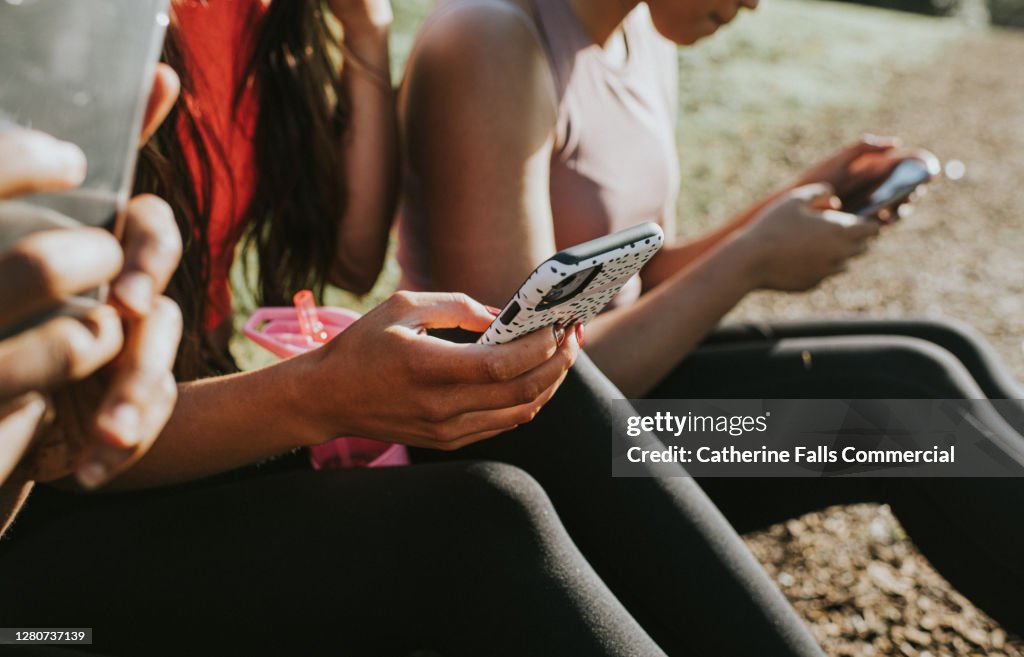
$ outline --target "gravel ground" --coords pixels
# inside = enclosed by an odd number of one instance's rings
[[[1024,641],[1012,638],[956,591],[931,568],[906,537],[886,506],[856,505],[814,513],[747,537],[748,545],[793,604],[828,654],[838,657],[881,655],[971,657],[978,655],[1017,657],[1024,655]]]
[[[1024,33],[980,32],[969,35],[937,59],[926,74],[899,75],[889,84],[889,99],[866,122],[882,133],[901,135],[910,143],[932,147],[941,157],[962,159],[968,171],[962,181],[937,183],[912,216],[880,238],[874,250],[842,275],[808,295],[758,294],[744,302],[732,318],[859,316],[949,316],[969,321],[988,338],[1017,377],[1024,380],[1024,187],[1020,184],[1024,163],[1024,74],[1014,62],[1024,62]],[[885,506],[864,505],[828,509],[746,537],[749,545],[805,619],[829,655],[1024,655],[1024,641],[1012,638],[958,593],[929,566]],[[828,134],[815,134],[800,142],[797,148],[811,150]],[[840,127],[846,117],[838,110],[830,123]]]

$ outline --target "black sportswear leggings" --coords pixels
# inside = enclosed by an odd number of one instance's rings
[[[607,400],[623,396],[582,362],[576,372],[589,385],[568,387],[532,425],[448,456],[417,451],[418,458],[487,458],[518,465],[534,476],[548,492],[568,531],[596,571],[666,652],[679,655],[695,648],[706,654],[804,654],[812,652],[786,604],[730,530],[724,530],[691,479],[612,479],[610,473],[609,431],[615,412]],[[1022,398],[1016,382],[1000,368],[989,347],[967,329],[942,321],[850,321],[729,327],[718,331],[650,394],[650,398]],[[1012,479],[703,479],[699,483],[740,533],[835,504],[873,501],[889,503],[917,546],[957,588],[1013,632],[1024,633],[1024,480]],[[1024,438],[1011,426],[1024,427],[1020,414],[1012,411],[1004,418],[993,410],[985,423],[1011,448],[1024,455]]]
[[[227,618],[256,625],[260,631],[248,646],[255,655],[298,645],[288,631],[310,631],[311,646],[349,646],[351,654],[396,653],[398,648],[442,646],[442,654],[657,654],[629,614],[671,655],[820,655],[820,649],[736,534],[691,478],[611,479],[609,433],[615,418],[609,400],[622,395],[583,357],[558,394],[531,425],[453,455],[417,454],[420,458],[485,457],[519,465],[538,479],[553,503],[521,471],[505,468],[503,477],[520,480],[512,507],[534,509],[525,522],[509,523],[494,513],[493,482],[458,489],[480,498],[469,502],[460,494],[441,495],[449,504],[431,503],[454,471],[411,468],[391,471],[287,474],[187,492],[174,491],[103,503],[100,510],[72,513],[30,530],[0,555],[0,615],[19,608],[61,610],[80,587],[78,560],[65,565],[55,586],[42,586],[30,573],[57,558],[61,546],[86,536],[86,561],[103,564],[98,580],[86,580],[71,609],[117,608],[115,629],[140,616],[139,604],[149,605],[118,654],[159,654],[152,650],[122,650],[152,643],[152,631],[187,607],[186,622],[206,626],[224,610],[238,606]],[[939,503],[940,510],[918,511],[919,528],[900,515],[919,546],[930,532],[948,553],[960,552],[966,569],[998,569],[1005,578],[1009,563],[981,564],[987,551],[971,543],[980,531],[997,532],[997,523],[983,527],[985,513],[1003,516],[977,486],[957,481],[966,496],[960,501],[941,496],[948,483],[913,480],[903,490],[910,510],[916,497]],[[827,504],[864,498],[833,486],[834,480],[792,480],[790,492],[778,480],[741,482],[767,502],[751,509],[753,500],[729,486],[738,480],[706,480],[729,514],[744,528]],[[763,338],[734,340],[735,331],[719,334],[663,384],[699,384],[702,370],[709,391],[678,390],[682,396],[725,396],[711,384],[753,380],[738,371],[718,383],[714,364],[727,338],[738,359],[716,362],[749,365],[747,374],[787,376],[791,358],[775,358]],[[911,361],[931,364],[917,373],[960,376],[952,358],[936,358],[935,348],[916,343]],[[989,582],[983,591],[973,591],[925,548],[944,574],[990,612],[998,601],[998,588]],[[384,570],[381,581],[321,566],[328,557],[349,565],[354,554],[371,556],[358,575]],[[942,518],[967,508],[977,524],[963,537]],[[872,339],[852,352],[861,360],[895,338]],[[555,510],[588,561],[582,561],[554,518]],[[138,581],[131,587],[114,574],[126,562]],[[463,621],[452,626],[451,599],[462,599]],[[474,511],[490,521],[481,546]],[[813,362],[825,368],[829,349],[817,344]],[[16,577],[25,598],[7,594],[9,577]],[[630,613],[621,608],[589,569],[591,565]],[[426,614],[421,625],[408,620],[410,607]],[[391,557],[410,558],[388,577]],[[422,578],[422,569],[446,571],[447,577]],[[874,382],[866,378],[835,382],[838,387]],[[561,619],[556,623],[535,625],[537,615]],[[950,388],[935,388],[927,396],[949,396]],[[166,560],[171,576],[154,577]],[[156,582],[171,596],[148,593]],[[806,502],[810,492],[821,493],[822,503]],[[425,541],[423,555],[405,546]],[[326,620],[322,609],[343,610]],[[1010,546],[990,546],[1007,557]],[[305,579],[314,568],[323,580]],[[554,643],[546,631],[562,633]],[[379,514],[381,504],[395,515]],[[481,549],[464,550],[467,541]]]
[[[1024,453],[1024,413],[1020,412],[1021,388],[1000,364],[990,347],[968,328],[945,321],[882,321],[858,320],[733,327],[720,331],[652,391],[650,398],[962,398],[1012,399],[1017,401],[997,406],[1005,417],[993,416],[987,426],[1019,453]],[[1013,632],[1024,635],[1024,480],[1017,478],[991,479],[903,479],[881,478],[843,479],[743,479],[701,478],[700,485],[741,533],[835,504],[871,502],[888,503],[916,546],[959,591]]]
[[[96,627],[97,650],[119,655],[200,654],[400,655],[416,648],[437,649],[442,655],[639,656],[663,654],[647,635],[653,634],[668,655],[821,656],[820,648],[739,537],[691,478],[616,480],[609,476],[610,399],[621,395],[584,356],[537,420],[502,438],[493,453],[500,456],[508,445],[545,481],[546,492],[521,470],[505,465],[443,465],[377,470],[261,475],[226,484],[82,501],[51,491],[36,497],[16,526],[14,539],[0,553],[0,618],[38,626],[59,621]],[[167,632],[172,628],[195,632],[222,627],[229,629],[206,642]],[[618,597],[612,595],[563,530],[559,517]]]
[[[80,502],[51,492],[33,501],[0,553],[0,618],[5,627],[94,627],[94,652],[145,657],[165,655],[355,655],[408,656],[424,650],[445,656],[658,656],[663,654],[600,581],[569,540],[542,489],[524,472],[504,464],[465,463],[331,472],[298,471],[251,476],[235,482]],[[0,653],[18,655],[18,649],[0,647]]]

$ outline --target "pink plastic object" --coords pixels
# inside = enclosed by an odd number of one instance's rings
[[[314,297],[310,290],[302,290],[294,295],[293,300],[302,335],[317,343],[326,343],[330,338],[323,323],[320,321]]]
[[[242,331],[248,338],[281,358],[288,358],[319,347],[359,319],[360,315],[347,309],[328,307],[315,308],[310,295],[307,302],[296,295],[296,308],[280,307],[259,308],[246,322]],[[309,449],[311,463],[315,470],[360,467],[379,467],[409,465],[409,458],[406,446],[356,437],[341,437]]]

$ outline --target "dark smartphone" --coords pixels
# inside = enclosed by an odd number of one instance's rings
[[[908,199],[918,187],[931,181],[941,170],[938,159],[928,152],[919,156],[904,160],[897,165],[886,179],[879,184],[861,203],[845,210],[862,218],[874,218],[883,210],[897,207]]]
[[[130,193],[143,117],[168,21],[169,0],[0,0],[0,130],[28,127],[78,145],[86,155],[89,171],[81,187],[65,192],[24,197],[11,201],[0,201],[0,253],[30,232],[64,226],[86,225],[102,227],[120,235],[120,221]],[[0,337],[16,330],[0,327]]]

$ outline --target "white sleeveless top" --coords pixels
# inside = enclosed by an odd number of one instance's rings
[[[604,50],[590,40],[567,0],[533,0],[536,20],[522,13],[546,51],[558,95],[556,138],[551,160],[550,195],[557,249],[562,249],[646,221],[673,221],[679,182],[679,168],[675,137],[677,93],[677,47],[658,34],[643,3],[624,20],[623,29],[628,56],[620,67],[610,63]],[[399,213],[399,260],[403,273],[402,287],[419,290],[433,290],[427,248],[422,237],[426,218],[418,204],[419,180],[407,169]],[[631,304],[640,294],[640,281],[635,278],[620,293],[612,305]],[[451,0],[434,13],[449,11],[453,7],[481,0]]]

